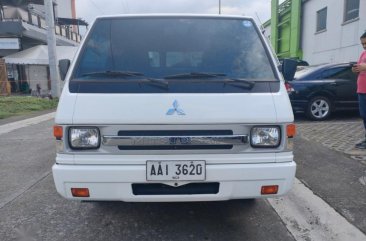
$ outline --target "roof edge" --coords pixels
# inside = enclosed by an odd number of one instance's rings
[[[121,18],[125,18],[144,17],[188,17],[207,18],[213,18],[211,17],[218,18],[226,18],[239,19],[237,18],[244,19],[255,19],[251,16],[238,15],[216,14],[185,14],[177,13],[173,14],[157,13],[153,13],[151,14],[127,14],[107,15],[101,15],[96,17],[96,19],[107,18],[117,18],[115,17]]]

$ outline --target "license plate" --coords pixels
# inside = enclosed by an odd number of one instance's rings
[[[205,161],[199,160],[194,160],[190,161],[147,161],[146,168],[146,179],[149,181],[200,181],[205,180],[206,174]]]

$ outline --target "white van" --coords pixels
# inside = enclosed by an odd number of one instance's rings
[[[295,176],[296,165],[293,160],[292,139],[295,133],[293,114],[278,63],[253,19],[241,16],[205,15],[124,15],[97,18],[84,40],[72,64],[67,61],[60,61],[61,75],[67,73],[55,120],[54,134],[57,142],[57,154],[53,174],[57,191],[65,198],[81,200],[116,200],[134,202],[212,201],[221,200],[262,198],[282,195],[290,190]],[[285,61],[282,66],[286,75],[293,75],[291,65]]]

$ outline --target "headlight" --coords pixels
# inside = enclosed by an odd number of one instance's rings
[[[99,129],[94,127],[73,127],[69,128],[69,143],[72,149],[95,149],[99,148],[100,144],[100,138]]]
[[[251,131],[251,145],[254,147],[278,147],[280,144],[281,137],[280,128],[275,126],[269,126],[265,127],[253,127]]]

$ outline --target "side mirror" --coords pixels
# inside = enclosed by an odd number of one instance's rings
[[[290,59],[283,59],[281,69],[281,71],[285,80],[288,81],[292,81],[295,75],[296,70],[298,62],[296,61],[298,60]]]
[[[59,71],[61,79],[61,80],[65,80],[66,75],[70,66],[70,62],[71,63],[69,59],[62,59],[60,60],[59,61]]]

